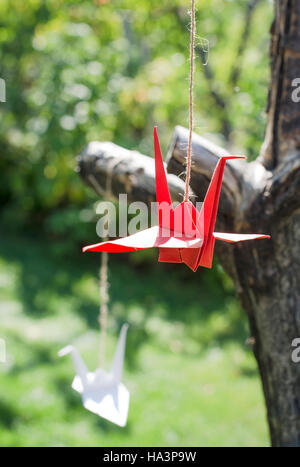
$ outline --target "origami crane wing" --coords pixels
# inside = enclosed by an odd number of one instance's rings
[[[234,243],[242,241],[247,241],[257,239],[271,238],[270,237],[269,235],[261,234],[244,234],[224,233],[215,232],[214,231],[213,236],[215,239],[225,241],[230,243]]]
[[[118,239],[118,240],[103,242],[96,244],[87,246],[83,248],[83,252],[89,251],[98,252],[118,253],[129,252],[156,247],[161,248],[172,248],[176,249],[181,248],[200,248],[204,240],[201,238],[193,238],[185,236],[179,237],[170,236],[170,232],[169,229],[165,229],[155,225],[154,227],[138,232],[130,236]]]

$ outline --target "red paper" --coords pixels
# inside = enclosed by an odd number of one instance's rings
[[[270,238],[270,235],[258,234],[243,234],[221,233],[214,232],[223,176],[226,160],[246,158],[243,156],[224,156],[219,159],[211,180],[201,211],[199,213],[190,201],[183,202],[173,209],[157,133],[155,126],[154,132],[156,190],[159,219],[159,225],[136,233],[127,237],[112,241],[108,241],[84,247],[83,251],[118,253],[134,251],[149,248],[159,247],[159,262],[184,263],[194,271],[200,266],[211,268],[212,264],[215,240],[221,240],[232,243],[263,238]]]

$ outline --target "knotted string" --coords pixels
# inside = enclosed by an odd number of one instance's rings
[[[193,120],[193,89],[194,67],[195,39],[196,32],[195,13],[195,0],[191,0],[191,12],[190,35],[190,76],[189,99],[189,133],[188,148],[186,160],[186,175],[184,202],[189,201],[189,187],[191,175],[192,146]]]

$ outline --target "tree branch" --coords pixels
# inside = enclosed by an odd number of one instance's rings
[[[112,193],[116,198],[119,193],[128,193],[128,201],[140,200],[148,203],[156,199],[155,190],[155,181],[154,160],[135,151],[131,151],[120,147],[112,143],[100,142],[92,142],[86,147],[78,158],[78,170],[85,183],[96,191],[99,196],[104,196],[108,175],[111,174]],[[253,179],[260,180],[264,177],[257,175],[258,171],[256,164],[246,164],[240,161],[227,162],[224,175],[219,212],[228,225],[233,218],[239,219],[238,211],[241,205],[246,205],[240,201],[245,197],[249,202],[255,194]],[[226,150],[219,147],[197,134],[193,134],[193,158],[191,180],[191,188],[195,195],[194,201],[203,201],[207,188],[218,159],[222,155],[227,154]],[[185,160],[188,142],[188,130],[178,125],[175,129],[167,157],[168,183],[173,201],[183,201],[184,183],[179,177],[185,173]],[[257,191],[262,185],[257,182]]]
[[[246,6],[245,12],[244,25],[244,29],[240,39],[240,41],[237,52],[236,58],[234,63],[230,74],[229,83],[234,90],[238,82],[242,69],[242,59],[247,46],[248,40],[250,33],[253,16],[255,9],[262,0],[250,0]]]
[[[156,200],[155,187],[155,174],[154,159],[134,151],[128,150],[109,142],[90,142],[78,157],[78,170],[84,182],[89,186],[94,189],[99,196],[103,198],[107,184],[107,177],[111,175],[111,191],[113,196],[117,198],[120,193],[127,193],[129,202],[136,200],[148,203]],[[182,201],[184,190],[184,182],[174,175],[168,174],[168,182],[170,191],[173,201]]]
[[[297,188],[300,183],[300,175],[290,186],[289,190],[280,189],[281,183],[285,185],[285,170],[273,175],[268,171],[257,161],[246,163],[242,161],[228,161],[225,168],[219,210],[219,227],[240,229],[248,216],[250,226],[252,218],[262,218],[266,221],[277,213],[283,202],[285,206],[289,203],[290,209],[294,206],[293,198],[298,200]],[[134,151],[127,150],[112,143],[104,142],[90,142],[78,157],[78,170],[84,182],[96,192],[100,197],[104,197],[107,184],[107,177],[111,175],[111,192],[116,199],[120,193],[127,193],[129,202],[138,200],[148,203],[156,201],[154,159]],[[195,201],[203,201],[214,169],[220,156],[227,154],[226,150],[214,144],[208,140],[194,133],[192,146],[193,156],[191,179],[191,186]],[[188,141],[188,130],[178,125],[174,131],[172,139],[166,159],[167,165],[167,175],[172,201],[183,201],[184,181],[180,178],[185,172],[185,163]],[[277,202],[269,201],[276,199],[276,194],[278,198]]]
[[[232,131],[232,126],[228,114],[227,110],[228,104],[225,99],[218,91],[215,85],[216,81],[211,66],[208,61],[204,67],[203,65],[203,72],[207,82],[210,94],[216,105],[220,109],[221,113],[219,116],[221,123],[222,128],[221,133],[228,142],[230,139],[230,135]],[[196,54],[201,58],[202,63],[206,60],[205,53],[200,46],[196,46],[195,51],[196,49]]]

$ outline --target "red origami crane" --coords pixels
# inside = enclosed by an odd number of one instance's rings
[[[246,156],[224,156],[220,158],[214,172],[200,212],[199,213],[190,201],[184,201],[173,209],[156,129],[155,127],[154,132],[156,191],[159,219],[159,225],[136,233],[127,237],[112,241],[108,241],[84,247],[83,252],[87,251],[117,253],[127,252],[156,247],[159,248],[159,262],[184,263],[194,271],[200,266],[211,268],[212,264],[215,240],[221,240],[232,243],[256,239],[270,238],[270,235],[258,234],[243,234],[221,233],[214,232],[214,228],[216,219],[223,176],[226,160],[233,159],[242,159]]]

